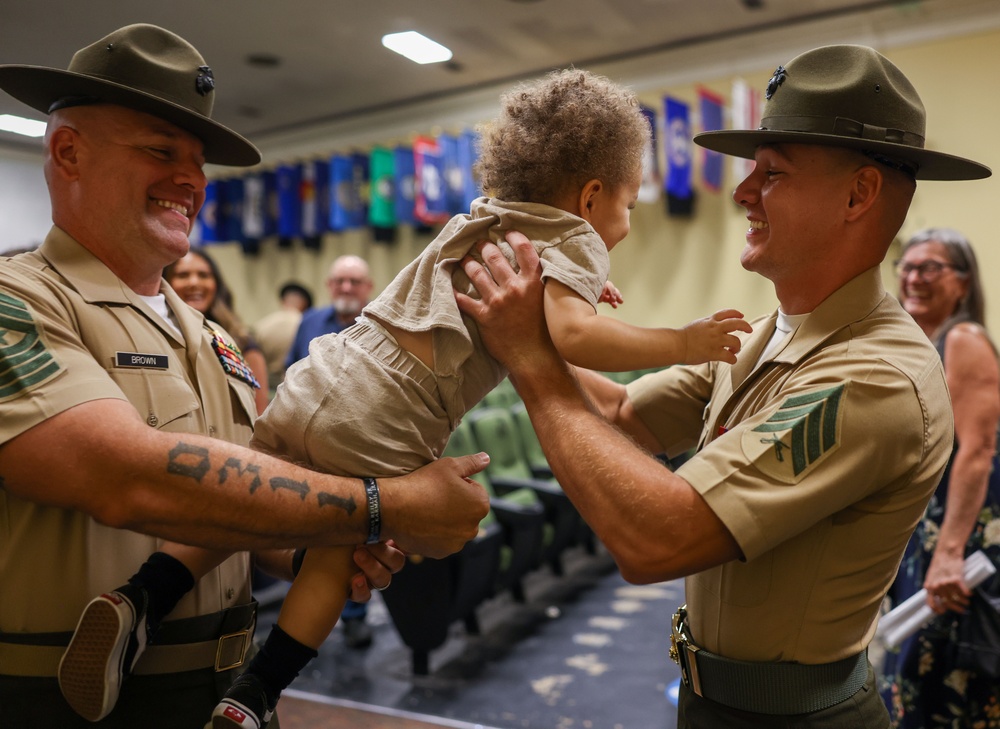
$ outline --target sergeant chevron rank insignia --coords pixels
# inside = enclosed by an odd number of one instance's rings
[[[24,302],[6,294],[0,292],[0,401],[16,396],[41,384],[60,372],[61,367],[46,347],[39,334],[31,314]]]
[[[763,473],[786,483],[796,483],[840,445],[840,430],[843,411],[842,404],[847,382],[837,386],[787,398],[767,421],[742,434],[742,448],[748,459]]]

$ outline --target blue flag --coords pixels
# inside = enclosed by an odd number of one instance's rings
[[[205,192],[205,199],[197,217],[197,232],[192,237],[193,241],[203,244],[210,244],[220,241],[218,223],[220,215],[219,204],[219,190],[220,186],[218,180],[208,180]]]
[[[456,213],[467,213],[470,209],[473,201],[483,194],[474,173],[474,167],[478,157],[478,136],[476,132],[470,130],[466,130],[458,135],[458,150],[459,166],[462,172],[462,203]]]
[[[277,180],[278,208],[278,234],[285,245],[290,245],[292,240],[301,236],[301,199],[300,195],[301,173],[301,167],[296,164],[283,164],[276,169]]]
[[[650,126],[650,139],[644,150],[642,180],[638,195],[638,201],[645,203],[653,203],[659,199],[661,185],[658,158],[657,143],[657,119],[655,110],[644,105],[640,107]]]
[[[276,172],[272,170],[266,170],[262,173],[264,194],[263,221],[263,237],[277,236],[278,230],[279,208],[277,178]]]
[[[415,166],[413,149],[408,147],[397,147],[394,151],[395,183],[394,188],[395,194],[394,201],[396,222],[400,224],[412,225],[416,223],[415,212]]]
[[[358,204],[355,198],[353,159],[349,155],[335,154],[330,161],[329,208],[329,226],[332,231],[341,232],[352,227],[352,217]]]
[[[440,134],[437,139],[441,154],[441,162],[442,176],[444,183],[444,207],[450,215],[468,212],[468,208],[463,204],[464,194],[463,172],[460,165],[459,156],[459,143],[457,137],[447,134]]]
[[[414,143],[415,175],[416,184],[415,195],[415,214],[418,221],[426,225],[433,225],[445,222],[450,217],[448,213],[443,158],[441,148],[436,139],[425,137],[418,137]]]
[[[222,206],[225,225],[225,241],[244,242],[243,227],[244,182],[242,178],[230,178],[225,182],[226,195]]]
[[[352,193],[353,205],[350,212],[349,222],[352,229],[362,228],[367,225],[367,213],[370,200],[369,179],[369,155],[358,152],[351,155],[352,185]]]
[[[322,234],[328,229],[329,211],[329,163],[324,160],[312,160],[303,164],[300,188],[302,223],[302,237],[308,248],[319,248]]]
[[[723,129],[723,101],[720,97],[705,89],[699,89],[699,95],[702,127],[702,131],[711,131]],[[703,149],[704,153],[702,171],[703,181],[706,187],[713,191],[718,192],[722,189],[723,167],[723,154],[711,150]]]
[[[667,173],[664,178],[664,188],[668,194],[680,199],[689,199],[692,195],[691,179],[692,175],[691,144],[689,109],[687,104],[670,97],[665,97],[665,150],[667,165]]]

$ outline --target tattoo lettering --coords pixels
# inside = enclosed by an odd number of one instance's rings
[[[210,468],[208,453],[208,449],[179,442],[169,453],[169,460],[167,466],[168,473],[190,477],[200,483]]]
[[[271,487],[274,492],[280,489],[288,489],[297,493],[303,501],[310,490],[306,481],[297,481],[289,478],[281,477],[271,477],[269,481]]]
[[[343,498],[336,495],[323,492],[317,494],[318,503],[320,507],[328,505],[333,505],[341,508],[346,512],[348,516],[352,515],[357,508],[356,504],[353,497]]]
[[[253,475],[253,479],[249,486],[249,491],[252,495],[262,484],[260,476],[260,465],[250,463],[244,466],[241,460],[236,458],[229,458],[219,471],[218,478],[220,484],[226,481],[230,469],[235,469],[237,477],[249,473]]]

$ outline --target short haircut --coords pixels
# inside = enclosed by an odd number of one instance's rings
[[[302,297],[306,303],[306,308],[312,308],[313,304],[312,294],[302,285],[295,282],[288,282],[281,287],[279,294],[279,298],[282,299],[288,294],[293,293]]]
[[[484,194],[509,202],[537,202],[551,204],[562,194],[582,188],[589,180],[598,179],[614,190],[641,174],[644,152],[651,135],[649,123],[633,93],[603,77],[583,70],[568,69],[554,72],[534,82],[520,85],[501,97],[501,113],[495,120],[480,126],[479,158],[476,168]]]

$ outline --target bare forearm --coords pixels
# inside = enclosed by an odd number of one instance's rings
[[[78,510],[107,525],[139,531],[188,545],[230,550],[353,545],[367,540],[370,520],[362,480],[320,474],[249,449],[201,435],[166,433],[149,428],[126,402],[109,400],[84,404],[53,417],[9,441],[0,450],[0,482],[10,494],[40,504]],[[404,477],[381,480],[382,539],[394,538],[405,550],[437,557],[456,551],[474,534],[489,505],[482,488],[465,478],[486,465],[479,455],[460,459],[445,459]]]
[[[960,557],[964,556],[964,549],[975,525],[986,498],[991,461],[989,452],[975,453],[959,447],[954,456],[948,487],[948,495],[936,549]]]
[[[534,372],[513,378],[525,402],[556,478],[614,557],[624,577],[631,582],[644,583],[676,578],[737,557],[739,552],[730,535],[691,486],[671,472],[590,408],[575,384],[565,371]]]
[[[680,331],[663,328],[641,328],[598,315],[579,320],[570,327],[556,335],[556,344],[562,356],[576,366],[599,371],[618,372],[668,366],[682,362],[685,356],[685,339]]]

